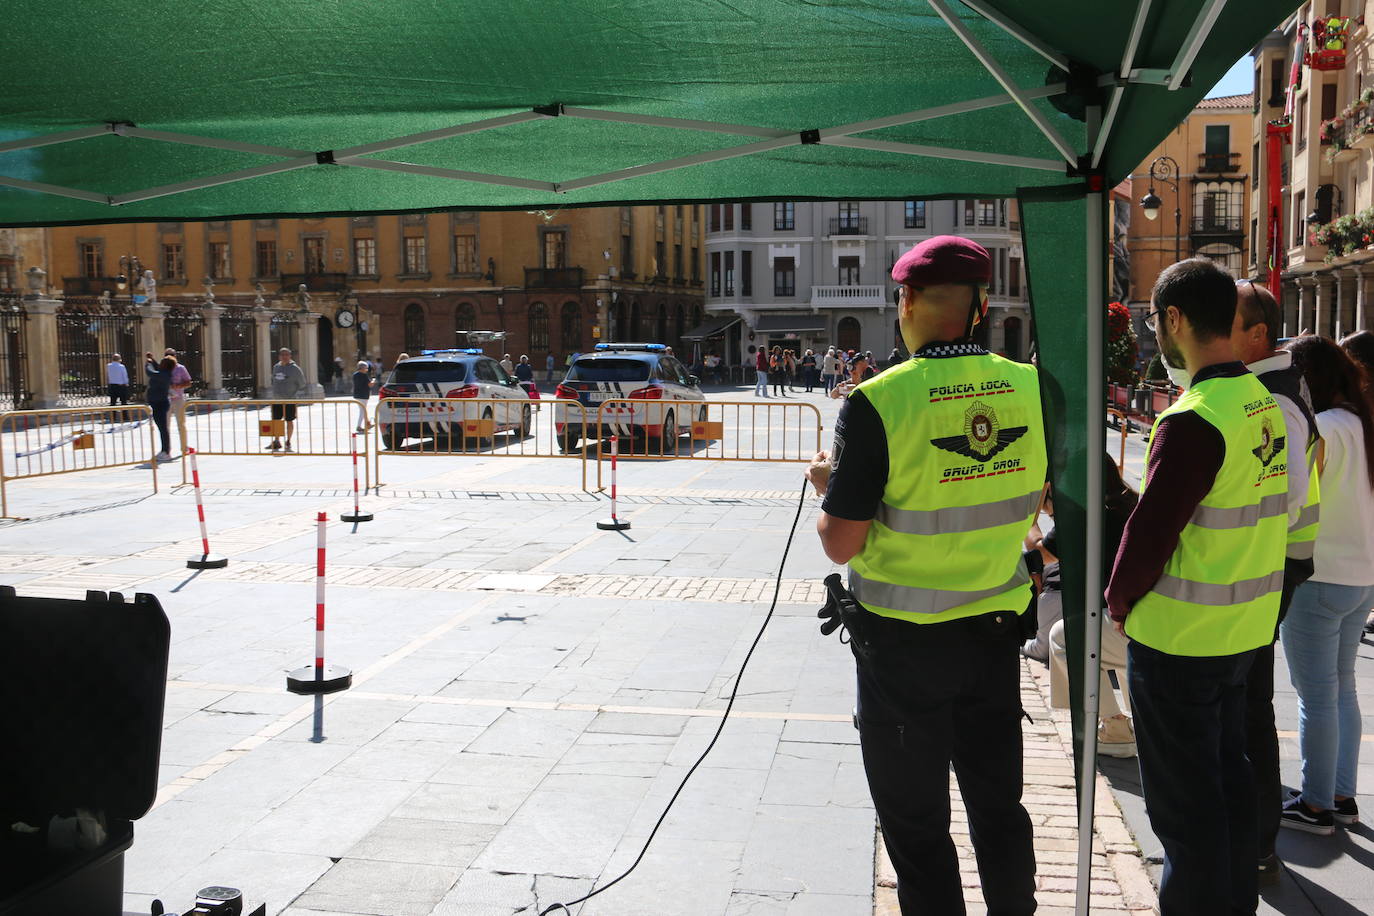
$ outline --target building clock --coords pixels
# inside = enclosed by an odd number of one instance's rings
[[[337,326],[341,328],[347,328],[352,327],[355,321],[355,315],[351,310],[343,309],[337,312],[335,321]]]

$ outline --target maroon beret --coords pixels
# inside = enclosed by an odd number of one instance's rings
[[[991,263],[989,254],[982,246],[968,239],[951,235],[940,235],[920,242],[898,259],[891,272],[892,279],[896,282],[916,287],[921,287],[952,283],[987,283],[991,274]]]

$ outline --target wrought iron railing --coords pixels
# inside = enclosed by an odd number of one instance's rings
[[[31,406],[32,396],[28,379],[27,340],[27,316],[21,300],[17,298],[0,299],[0,410],[26,409]]]
[[[868,217],[862,216],[840,217],[833,217],[829,219],[829,229],[828,234],[832,236],[839,235],[868,235]]]
[[[128,373],[131,399],[141,399],[146,389],[143,354],[139,347],[141,316],[126,303],[83,297],[68,296],[56,314],[58,343],[59,397],[64,405],[70,407],[95,406],[110,401],[106,369],[114,353],[120,353]]]

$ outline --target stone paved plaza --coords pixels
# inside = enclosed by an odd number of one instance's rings
[[[627,532],[599,531],[608,500],[581,490],[578,460],[489,456],[384,459],[386,487],[364,499],[377,520],[356,527],[333,520],[328,531],[328,659],[355,670],[354,687],[317,705],[285,691],[285,673],[313,657],[315,515],[350,507],[347,457],[203,457],[201,468],[212,549],[231,558],[227,569],[192,573],[184,561],[199,552],[194,501],[174,466],[164,468],[162,492],[152,496],[144,469],[105,470],[11,483],[10,500],[31,521],[0,524],[0,562],[21,594],[76,597],[88,589],[154,593],[173,623],[159,796],[127,857],[125,912],[147,914],[155,896],[176,911],[203,885],[231,884],[274,914],[530,914],[608,883],[634,860],[665,804],[716,730],[736,673],[769,605],[802,482],[797,464],[681,460],[620,463],[620,514],[633,524]],[[808,494],[783,576],[779,604],[741,685],[734,713],[632,876],[572,912],[612,914],[861,914],[897,912],[852,727],[853,671],[848,651],[815,627],[828,563],[813,532],[820,501]],[[1049,712],[1043,668],[1025,665],[1027,806],[1035,822],[1042,914],[1072,913],[1076,823],[1065,717]],[[1138,848],[1104,779],[1099,776],[1092,912],[1148,912],[1154,899]],[[980,899],[966,823],[956,803],[955,826],[970,901]],[[837,404],[798,394],[820,406],[828,436]]]

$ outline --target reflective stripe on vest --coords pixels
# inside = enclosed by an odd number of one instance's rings
[[[1028,515],[1035,513],[1040,504],[1042,492],[1038,489],[1025,495],[964,507],[950,507],[928,510],[901,509],[884,502],[880,505],[876,520],[892,530],[903,534],[928,535],[976,531],[1024,521]]]
[[[1287,494],[1266,495],[1258,504],[1248,506],[1229,508],[1214,507],[1199,505],[1190,520],[1192,524],[1205,528],[1214,529],[1245,528],[1252,527],[1262,519],[1287,514]]]
[[[1168,574],[1162,575],[1151,590],[1162,596],[1196,605],[1227,606],[1247,603],[1270,593],[1281,591],[1283,582],[1283,569],[1267,575],[1227,584],[1212,584],[1181,579]]]
[[[1297,519],[1292,526],[1293,530],[1301,529],[1319,522],[1320,518],[1320,504],[1304,506]]]
[[[1313,559],[1315,552],[1315,540],[1308,540],[1304,541],[1295,541],[1288,544],[1286,551],[1286,556],[1296,560],[1308,560]]]
[[[1031,579],[1024,563],[1018,563],[1015,574],[1005,583],[978,591],[942,591],[870,580],[851,569],[849,579],[850,589],[861,604],[887,608],[898,608],[911,613],[937,614],[987,598],[994,597],[1030,583]]]

